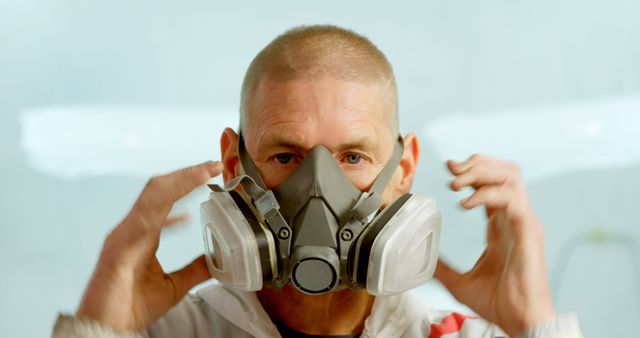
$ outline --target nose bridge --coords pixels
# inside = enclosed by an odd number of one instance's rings
[[[276,198],[280,201],[281,211],[287,222],[291,224],[307,203],[310,198],[318,198],[327,203],[333,213],[342,221],[361,193],[345,175],[331,152],[324,145],[317,145],[310,149],[296,170],[279,186],[273,189]]]
[[[351,208],[361,193],[345,175],[341,167],[329,150],[324,145],[318,145],[311,149],[304,161],[308,167],[302,170],[312,170],[313,176],[308,197],[321,197],[328,203],[335,214],[340,218]]]
[[[338,164],[333,155],[324,145],[317,145],[311,149],[301,164],[301,168],[304,164],[306,167],[301,170],[313,173],[313,180],[310,193],[314,196],[322,196],[322,186],[326,181],[325,177],[323,177],[325,173],[331,173],[331,175],[336,175],[342,172],[342,168]]]

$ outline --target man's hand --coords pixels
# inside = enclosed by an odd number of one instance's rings
[[[513,338],[527,328],[553,318],[555,313],[548,285],[543,250],[543,231],[542,226],[533,212],[516,165],[481,155],[473,155],[467,161],[461,162],[448,161],[447,166],[455,178],[451,183],[451,189],[457,191],[465,187],[471,187],[476,190],[471,196],[462,200],[460,204],[465,210],[484,205],[488,219],[487,240],[487,247],[472,269],[466,273],[460,274],[440,260],[435,275],[450,291],[456,299],[465,304],[489,321],[498,325]]]
[[[77,315],[91,318],[120,331],[138,330],[146,327],[173,307],[195,285],[210,278],[204,257],[201,256],[185,267],[175,272],[168,274],[164,272],[156,257],[156,252],[159,245],[160,233],[163,228],[181,221],[184,217],[167,218],[174,202],[222,171],[222,164],[215,162],[209,162],[177,171],[167,175],[152,178],[145,187],[132,209],[122,222],[109,234],[105,242],[96,268],[79,307]]]

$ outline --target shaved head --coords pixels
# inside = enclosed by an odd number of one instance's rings
[[[385,113],[394,135],[398,135],[398,101],[396,81],[392,68],[384,54],[366,38],[352,31],[329,25],[318,25],[314,26],[303,26],[291,29],[278,37],[266,46],[254,59],[249,66],[242,85],[240,112],[240,130],[247,130],[251,125],[251,98],[262,81],[270,81],[283,82],[301,79],[316,79],[327,77],[348,81],[352,81],[382,86],[388,95],[389,104]]]

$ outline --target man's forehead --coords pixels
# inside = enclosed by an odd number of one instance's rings
[[[366,128],[358,132],[353,132],[354,130],[335,131],[329,135],[323,135],[323,133],[313,133],[299,132],[294,129],[287,131],[268,131],[259,136],[257,140],[258,151],[267,151],[270,149],[287,149],[305,152],[318,145],[322,145],[335,152],[357,149],[370,152],[379,152],[384,141],[376,133],[368,132]]]
[[[289,81],[262,81],[252,96],[249,107],[249,122],[259,126],[265,123],[272,123],[281,120],[307,120],[321,118],[330,118],[339,122],[343,120],[364,119],[379,123],[384,123],[394,115],[395,108],[389,99],[392,96],[387,88],[375,83],[364,83],[331,78],[320,78],[318,79],[300,79]]]
[[[393,107],[387,103],[388,89],[378,85],[324,77],[326,78],[309,78],[286,81],[261,81],[249,105],[249,115],[244,132],[248,147],[259,152],[270,150],[275,147],[305,151],[321,144],[333,151],[348,149],[357,149],[372,152],[384,151],[385,145],[397,137],[390,126]]]

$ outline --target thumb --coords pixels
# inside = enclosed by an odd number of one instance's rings
[[[168,275],[172,282],[174,287],[174,301],[177,302],[182,299],[187,292],[196,285],[211,278],[206,262],[205,256],[202,255],[183,268]]]
[[[435,269],[434,277],[438,280],[452,293],[454,297],[457,297],[457,287],[461,274],[453,268],[441,258],[439,258],[437,264],[436,271]]]

